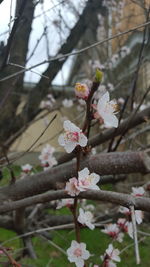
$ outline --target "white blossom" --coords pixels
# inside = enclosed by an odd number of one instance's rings
[[[110,101],[110,97],[108,92],[106,92],[99,100],[97,106],[95,107],[97,111],[94,115],[95,118],[98,119],[105,124],[105,127],[113,127],[117,128],[118,126],[118,119],[115,115],[115,114],[117,110],[118,106],[115,100]]]
[[[143,218],[144,216],[142,211],[140,210],[135,210],[135,214],[136,222],[139,224],[141,224],[143,220]],[[128,208],[124,207],[121,206],[119,209],[119,211],[127,216],[131,216],[131,212]]]
[[[65,189],[69,195],[74,196],[78,195],[79,193],[90,189],[99,190],[101,189],[96,185],[99,181],[100,180],[100,176],[94,173],[90,173],[88,169],[89,168],[84,168],[84,169],[78,172],[78,180],[76,177],[70,178],[66,185]]]
[[[93,214],[89,211],[84,211],[81,207],[79,210],[78,222],[79,222],[83,225],[85,225],[92,230],[96,227],[95,226],[92,222],[93,222]]]
[[[104,264],[108,267],[116,267],[116,263],[114,262],[120,262],[120,258],[119,255],[120,253],[118,249],[114,249],[112,244],[109,244],[108,248],[106,250],[104,255],[100,257],[102,258],[101,259],[106,263]]]
[[[64,121],[64,123],[63,128],[64,126],[65,133],[60,135],[58,139],[59,144],[64,147],[67,153],[71,153],[75,148],[78,145],[82,146],[80,147],[85,147],[87,144],[87,138],[83,133],[81,129],[79,128],[74,124],[68,120],[66,121]]]
[[[81,191],[77,188],[78,180],[74,177],[72,178],[70,178],[68,182],[67,181],[65,189],[69,195],[74,196],[78,195],[80,192]]]
[[[145,193],[145,191],[143,187],[132,187],[132,191],[131,195],[136,196],[134,197],[139,197],[144,195]]]
[[[100,230],[103,232],[107,234],[111,237],[119,242],[122,242],[123,240],[124,235],[120,230],[117,224],[109,224],[107,225],[106,225],[104,230]]]
[[[91,173],[90,175],[90,173],[88,169],[89,168],[84,168],[84,169],[78,172],[78,180],[77,189],[82,192],[83,191],[85,191],[89,189],[98,190],[100,190],[100,188],[96,185],[99,181],[100,180],[100,176],[99,175],[95,173]]]
[[[48,144],[46,144],[46,145],[42,150],[40,155],[39,156],[39,161],[40,159],[42,166],[46,169],[43,170],[46,170],[48,168],[50,168],[57,164],[57,161],[53,154],[55,152],[55,148]]]
[[[86,250],[86,244],[82,242],[80,243],[76,242],[78,241],[73,240],[71,244],[71,247],[67,249],[67,253],[68,259],[70,262],[74,262],[77,267],[83,267],[84,265],[84,261],[88,259],[90,256],[90,254],[88,250]]]
[[[129,234],[130,237],[133,238],[133,231],[132,222],[127,221],[125,218],[119,218],[117,222],[117,224],[122,231]]]
[[[23,172],[28,173],[32,170],[33,167],[31,166],[33,165],[27,164],[23,165],[22,164],[21,168]]]

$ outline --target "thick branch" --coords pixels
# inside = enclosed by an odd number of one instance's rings
[[[25,178],[18,181],[14,184],[9,185],[4,187],[0,189],[0,200],[2,201],[10,199],[15,200],[20,199],[37,194],[45,192],[51,189],[56,189],[64,187],[64,183],[70,178],[76,175],[76,160],[59,166],[51,169],[51,170],[39,173]],[[85,167],[89,168],[90,172],[95,172],[101,175],[115,174],[134,173],[146,173],[150,172],[150,159],[148,155],[144,152],[118,152],[114,153],[103,153],[92,156],[87,158],[81,162],[81,170]]]
[[[2,78],[15,72],[19,68],[15,66],[6,65],[7,58],[9,54],[9,60],[10,62],[24,66],[25,65],[28,48],[29,39],[31,30],[31,26],[33,18],[34,9],[34,5],[32,0],[25,0],[27,1],[21,0],[22,4],[20,8],[21,9],[21,13],[15,22],[8,42],[6,54],[3,64],[3,71],[1,71],[0,75]],[[0,129],[1,127],[0,136],[1,144],[10,137],[11,133],[15,132],[17,131],[15,123],[16,110],[21,100],[20,96],[22,91],[23,83],[23,75],[20,76],[11,78],[11,79],[1,82],[0,83],[1,90],[0,91],[0,107],[3,111],[0,115]],[[19,129],[25,124],[22,119]],[[19,25],[18,23],[19,20]],[[9,125],[8,123],[9,120]]]
[[[135,209],[146,211],[150,211],[150,200],[149,198],[141,197],[135,197],[131,195],[109,191],[95,190],[88,190],[88,191],[80,193],[77,198],[83,199],[87,199],[99,201],[103,201],[120,205],[127,207],[130,207],[131,205],[135,207]],[[72,197],[67,195],[66,191],[62,190],[57,190],[59,191],[55,191],[49,192],[39,195],[16,201],[6,203],[0,206],[0,213],[11,211],[20,208],[29,206],[34,204],[47,202],[50,201],[60,199],[68,198]]]

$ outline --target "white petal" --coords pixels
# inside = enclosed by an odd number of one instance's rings
[[[84,267],[84,260],[81,258],[76,258],[76,259],[75,263],[77,267]]]
[[[85,147],[87,144],[88,139],[87,138],[82,132],[79,137],[79,144],[81,147]]]
[[[110,98],[109,92],[108,91],[101,97],[101,101],[104,102],[109,102]]]
[[[78,175],[79,173],[79,179],[82,178],[84,178],[88,176],[89,175],[89,171],[88,168],[84,168],[83,170],[79,171]]]
[[[106,92],[99,100],[97,105],[98,111],[99,109],[102,110],[105,106],[108,101],[109,102],[110,99],[109,92]]]
[[[89,228],[89,229],[93,230],[95,227],[95,225],[91,223],[87,223],[87,225]]]
[[[62,133],[58,138],[58,143],[62,146],[64,146],[65,145],[65,141],[64,136]]]
[[[90,256],[90,255],[89,251],[86,250],[83,255],[83,257],[86,261]]]
[[[76,143],[72,142],[67,142],[64,147],[67,153],[71,153],[74,149],[76,147]]]
[[[68,120],[64,121],[64,122],[63,126],[66,131],[72,132],[76,131],[74,132],[80,132],[80,130],[75,124],[74,125],[71,121]]]
[[[103,116],[104,123],[106,126],[107,127],[113,127],[117,128],[118,126],[118,118],[113,114],[104,113],[106,114]]]

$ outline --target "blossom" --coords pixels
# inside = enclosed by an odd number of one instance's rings
[[[32,170],[32,165],[28,164],[24,164],[26,165],[22,165],[21,168],[23,172],[28,173]]]
[[[142,211],[140,210],[135,210],[135,218],[137,223],[140,224],[142,223],[143,219],[144,216]],[[119,211],[127,216],[131,216],[131,212],[128,208],[124,207],[121,206],[119,209]]]
[[[66,152],[70,153],[71,152],[72,152],[77,145],[81,145],[79,146],[84,147],[87,145],[87,138],[83,133],[81,129],[79,128],[74,124],[68,120],[66,120],[63,125],[65,132],[65,133],[60,135],[58,139],[59,144],[65,148]]]
[[[88,250],[86,250],[86,244],[82,242],[80,243],[76,242],[78,241],[73,240],[71,244],[71,247],[67,249],[68,260],[71,262],[74,262],[77,267],[83,267],[84,265],[84,260],[87,260],[90,256],[90,254]]]
[[[122,231],[129,234],[130,237],[133,238],[133,230],[132,223],[128,221],[124,218],[119,218],[117,222],[117,224]]]
[[[66,185],[65,189],[69,195],[74,196],[78,195],[80,192],[81,191],[77,188],[78,180],[74,177],[70,179],[69,180],[66,184]]]
[[[57,206],[56,209],[61,209],[62,207],[66,207],[70,208],[74,203],[74,199],[70,198],[66,199],[63,199],[57,202]]]
[[[90,173],[88,169],[89,168],[84,168],[84,169],[78,172],[78,180],[77,189],[82,192],[83,191],[85,191],[89,189],[98,190],[100,190],[98,186],[96,185],[99,181],[100,180],[100,176],[99,175],[95,173],[91,173],[90,175]]]
[[[42,165],[44,168],[44,170],[48,169],[52,167],[57,164],[57,160],[56,159],[53,155],[54,151],[55,153],[55,148],[48,144],[45,144],[47,145],[43,148],[39,157],[39,161],[40,160]]]
[[[85,84],[80,83],[76,83],[75,88],[75,93],[76,97],[86,100],[88,97],[90,92],[89,87]]]
[[[117,224],[110,224],[106,225],[104,230],[101,231],[107,234],[114,239],[120,242],[124,241],[123,240],[124,235],[120,230]]]
[[[95,114],[94,115],[95,118],[101,120],[99,121],[104,123],[106,127],[113,127],[117,128],[118,126],[118,120],[115,114],[117,111],[118,106],[116,101],[114,100],[110,101],[110,97],[108,92],[106,92],[99,100],[97,106],[95,106],[93,107],[97,110]]]
[[[119,255],[120,253],[118,249],[114,249],[112,244],[109,244],[109,245],[105,252],[104,256],[101,256],[101,259],[105,262],[105,266],[108,267],[116,267],[116,263],[113,261],[120,262],[120,258]]]
[[[74,177],[69,179],[69,180],[66,184],[65,190],[66,190],[69,195],[73,196],[77,195],[81,192],[85,191],[89,189],[100,190],[96,183],[98,183],[100,179],[100,176],[94,173],[90,173],[88,169],[89,168],[84,168],[84,169],[78,172],[78,179]]]
[[[83,225],[85,225],[92,230],[96,227],[94,226],[96,225],[92,224],[93,218],[93,214],[89,211],[85,211],[84,213],[84,211],[81,207],[79,210],[78,222],[79,222]]]
[[[144,195],[145,193],[145,191],[143,187],[132,187],[132,195],[136,197],[140,197]]]
[[[73,106],[73,101],[70,99],[64,99],[62,102],[63,106],[67,108],[69,108]]]

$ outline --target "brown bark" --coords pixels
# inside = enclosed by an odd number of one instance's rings
[[[1,98],[0,107],[1,111],[0,118],[0,137],[1,141],[0,142],[2,146],[4,142],[11,135],[11,131],[15,131],[15,121],[16,111],[19,104],[21,100],[21,94],[23,86],[23,73],[22,75],[0,82],[0,100]],[[6,58],[9,54],[9,62],[11,63],[18,64],[22,66],[25,66],[27,51],[28,53],[28,44],[31,30],[31,26],[33,18],[34,8],[33,2],[32,0],[22,1],[25,5],[23,11],[21,15],[18,19],[19,21],[17,25],[15,20],[14,25],[12,32],[15,26],[15,32],[11,35],[10,33],[10,38],[8,42],[8,52],[6,47]],[[0,74],[1,78],[8,76],[18,70],[18,67],[8,65],[4,62],[2,70]]]
[[[141,197],[135,197],[131,195],[109,191],[99,190],[88,190],[88,191],[80,193],[77,198],[83,199],[87,199],[106,202],[113,203],[117,205],[121,205],[129,208],[131,205],[135,207],[135,209],[146,211],[150,211],[150,200],[149,198]],[[62,190],[57,190],[59,191],[53,191],[42,194],[24,199],[16,201],[9,202],[1,205],[0,208],[0,213],[2,213],[14,210],[22,207],[26,207],[34,204],[48,202],[54,200],[67,198],[71,198],[71,196],[67,195],[66,191]]]
[[[51,169],[51,170],[39,173],[25,178],[18,181],[14,184],[0,188],[0,199],[1,201],[22,199],[26,197],[33,196],[33,195],[42,193],[52,189],[64,188],[64,183],[70,178],[76,176],[76,160],[59,166]],[[92,156],[85,159],[81,161],[81,170],[85,167],[89,168],[90,172],[95,172],[101,175],[115,174],[140,173],[146,173],[150,172],[150,159],[148,155],[144,152],[116,152],[112,153],[103,153]]]

